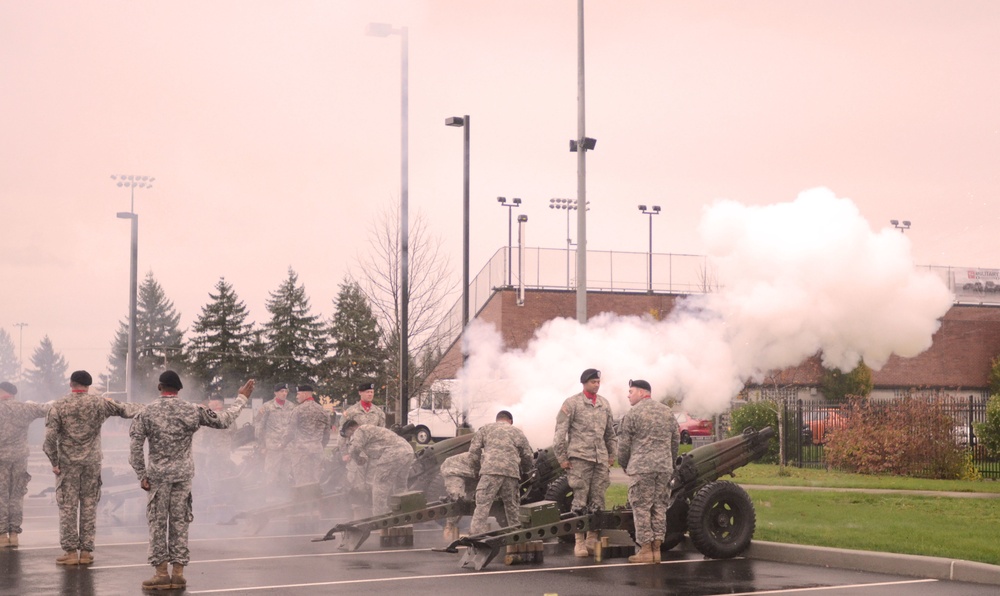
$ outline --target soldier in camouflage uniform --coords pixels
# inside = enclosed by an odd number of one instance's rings
[[[668,483],[673,472],[673,465],[678,451],[680,438],[677,424],[670,408],[664,404],[651,399],[649,382],[642,380],[629,381],[628,397],[632,407],[624,416],[619,426],[618,460],[629,476],[628,498],[633,511],[636,540],[640,546],[640,552],[628,559],[634,563],[660,562],[660,547],[666,532],[666,514],[669,495]]]
[[[221,505],[226,503],[230,495],[226,495],[225,489],[237,472],[236,465],[231,458],[234,437],[238,429],[235,423],[224,429],[207,428],[193,436],[192,447],[196,467],[199,471],[196,488],[200,495],[204,491],[210,494],[209,505]],[[222,413],[225,405],[223,397],[214,397],[207,401],[207,408],[218,415]]]
[[[448,498],[453,501],[464,500],[471,502],[475,502],[476,486],[479,478],[478,469],[474,467],[471,454],[467,452],[447,457],[440,466],[440,470]],[[461,516],[455,516],[447,518],[443,534],[445,540],[452,541],[457,540],[459,536],[458,524]]]
[[[566,399],[563,404],[557,417],[554,440],[554,451],[562,468],[566,469],[569,485],[574,493],[572,508],[576,510],[588,509],[593,510],[604,508],[606,491],[610,485],[610,467],[614,462],[617,446],[617,440],[613,426],[613,414],[608,401],[597,393],[601,384],[600,371],[593,369],[586,369],[581,376],[583,391]],[[576,533],[575,557],[584,557],[594,554],[599,532]]]
[[[529,473],[533,467],[533,452],[523,432],[514,426],[512,415],[506,411],[500,411],[496,417],[496,422],[482,427],[475,434],[470,444],[469,452],[473,466],[480,470],[480,478],[476,491],[476,505],[469,530],[472,535],[482,534],[489,530],[487,521],[494,500],[499,497],[503,504],[507,525],[517,525],[519,521],[518,509],[519,503],[519,482],[521,475]]]
[[[389,498],[393,493],[406,489],[410,470],[415,459],[412,447],[406,440],[390,430],[372,425],[359,426],[355,420],[349,420],[342,425],[341,434],[347,441],[348,454],[344,456],[344,461],[353,460],[361,466],[367,466],[371,488],[373,515],[381,515],[390,512]]]
[[[342,424],[348,420],[354,420],[360,425],[370,425],[385,427],[385,412],[372,404],[375,386],[372,382],[360,383],[358,388],[360,401],[344,411]],[[347,462],[346,467],[347,472],[346,479],[348,488],[351,494],[353,514],[355,519],[371,516],[371,509],[366,495],[370,494],[371,487],[367,479],[367,470],[352,460]],[[346,444],[342,444],[341,449],[343,454],[346,454]]]
[[[318,484],[321,476],[323,451],[330,438],[331,421],[329,415],[323,407],[314,400],[313,389],[311,385],[299,385],[296,396],[298,403],[291,413],[285,435],[282,441],[282,447],[289,454],[293,484],[299,486]]]
[[[187,587],[182,568],[189,563],[188,530],[192,518],[192,483],[195,471],[192,450],[192,436],[201,427],[228,428],[247,404],[255,383],[251,379],[240,390],[235,403],[219,414],[205,407],[181,400],[177,393],[184,387],[176,372],[167,369],[159,378],[160,398],[135,417],[130,430],[130,462],[144,490],[148,491],[147,518],[149,530],[148,562],[155,567],[155,574],[141,585],[147,589],[175,589]],[[144,452],[144,444],[148,441],[148,465]],[[167,574],[168,563],[173,563],[172,574]]]
[[[23,502],[31,476],[27,469],[29,450],[27,438],[28,428],[35,419],[43,418],[49,409],[48,405],[16,401],[17,387],[10,382],[0,382],[0,548],[17,547],[23,518]]]
[[[74,371],[71,376],[71,392],[53,404],[47,417],[43,449],[56,476],[56,495],[59,511],[60,541],[64,554],[56,559],[57,564],[72,565],[92,563],[95,540],[97,507],[101,490],[101,467],[102,461],[101,426],[108,417],[132,418],[142,407],[136,404],[124,404],[88,392],[93,379],[87,371]]]
[[[287,400],[288,390],[287,383],[279,383],[274,386],[274,398],[264,404],[257,410],[253,423],[257,454],[264,458],[264,474],[265,484],[269,491],[282,491],[289,485],[289,457],[280,447],[287,431],[289,419],[295,404]]]

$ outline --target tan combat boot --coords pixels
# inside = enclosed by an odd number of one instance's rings
[[[79,565],[79,559],[77,551],[67,551],[61,556],[56,559],[56,563],[60,565]]]
[[[447,521],[443,531],[443,536],[445,541],[452,542],[459,539],[459,529],[456,525],[449,521]]]
[[[9,547],[14,548],[18,547],[19,541],[19,534],[13,532],[9,534],[8,545]]]
[[[171,581],[171,588],[176,589],[182,589],[186,588],[186,580],[183,575],[184,566],[175,562],[172,566]]]
[[[82,565],[92,564],[94,562],[94,558],[92,552],[90,551],[81,550],[79,557],[79,564]]]
[[[172,587],[171,579],[168,573],[168,562],[163,562],[155,567],[154,575],[149,579],[142,582],[142,588],[149,590],[160,590],[171,589]]]
[[[586,544],[585,533],[575,533],[575,541],[574,554],[576,557],[583,558],[589,556],[588,550]]]
[[[589,555],[594,555],[596,551],[598,543],[600,539],[599,532],[595,531],[588,531],[586,534],[585,544]]]
[[[0,548],[4,548],[10,546],[8,534],[4,533],[6,534],[0,534]]]
[[[628,557],[628,561],[631,563],[653,563],[654,561],[651,547],[651,543],[646,543],[641,546],[639,552],[632,556]]]
[[[661,554],[662,540],[654,540],[652,543],[651,548],[654,560],[654,562],[659,563],[661,562]]]

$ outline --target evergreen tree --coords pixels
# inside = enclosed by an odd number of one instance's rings
[[[180,316],[176,311],[172,302],[168,300],[161,286],[150,271],[139,288],[137,306],[135,347],[136,353],[135,378],[133,382],[134,397],[140,402],[149,400],[142,397],[151,395],[154,391],[159,374],[168,367],[182,373],[186,371],[186,356],[184,352],[183,334],[179,327]],[[128,349],[128,319],[121,322],[112,346],[112,352],[109,357],[110,373],[108,379],[109,387],[121,388],[125,386],[126,357]]]
[[[0,380],[12,382],[18,380],[19,364],[14,342],[5,328],[0,328]]]
[[[193,326],[193,336],[188,343],[188,356],[192,375],[209,395],[226,396],[235,395],[241,385],[249,376],[250,349],[253,339],[253,324],[247,322],[248,312],[245,305],[236,294],[231,284],[221,278],[215,287],[216,293],[209,293],[211,302],[203,307],[201,313]]]
[[[854,369],[846,373],[837,368],[831,369],[825,369],[820,380],[820,390],[828,401],[839,402],[852,395],[865,397],[869,395],[873,388],[872,370],[862,360]]]
[[[262,368],[264,378],[295,384],[316,382],[320,366],[327,354],[327,332],[320,316],[311,314],[309,301],[303,286],[298,285],[298,275],[289,267],[288,277],[270,297],[265,305],[272,318],[263,326],[267,352]]]
[[[347,399],[346,403],[356,402],[357,385],[360,381],[369,380],[375,382],[378,388],[384,383],[386,352],[381,346],[379,326],[366,297],[357,282],[349,281],[341,284],[339,293],[334,302],[336,310],[330,326],[331,353],[324,366],[325,377],[322,382],[334,399]],[[375,396],[376,403],[384,402],[384,397]]]
[[[34,368],[25,371],[26,393],[32,400],[42,402],[58,398],[67,392],[68,382],[68,365],[63,356],[55,351],[52,343],[46,334],[30,358]]]

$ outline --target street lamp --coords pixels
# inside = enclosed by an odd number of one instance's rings
[[[497,200],[501,206],[508,208],[508,257],[507,261],[508,273],[508,287],[512,287],[512,209],[520,206],[521,202],[521,198],[515,198],[511,199],[511,203],[507,203],[507,199],[504,197],[498,197]],[[521,221],[519,216],[519,221]]]
[[[550,200],[549,209],[561,209],[566,210],[567,228],[567,288],[570,288],[570,252],[573,245],[570,235],[570,211],[578,209],[578,203],[577,199],[559,198],[554,198]]]
[[[524,247],[526,240],[525,226],[528,220],[528,216],[523,214],[518,216],[517,220],[519,224],[519,282],[517,300],[517,306],[523,306],[525,301],[525,285],[523,276],[524,266]]]
[[[895,228],[900,230],[901,232],[905,234],[905,230],[909,229],[911,225],[911,222],[907,220],[901,221],[893,219],[889,221]]]
[[[136,358],[136,351],[137,281],[138,216],[134,211],[134,192],[136,187],[147,189],[151,189],[155,178],[148,176],[122,175],[117,176],[111,174],[111,178],[119,188],[127,188],[130,192],[130,212],[117,212],[118,218],[131,220],[131,253],[128,346],[126,358],[126,402],[133,402],[133,383],[135,374]]]
[[[409,369],[408,346],[409,281],[408,214],[408,27],[395,28],[385,23],[369,23],[366,30],[367,36],[386,37],[399,34],[401,42],[401,158],[400,229],[401,245],[400,356],[400,390],[399,401],[397,405],[398,423],[405,426],[407,419],[408,405],[408,379]]]
[[[652,216],[660,213],[662,207],[655,205],[651,206],[651,210],[647,210],[647,205],[639,205],[638,208],[642,214],[645,214],[649,216],[649,230],[648,281],[648,292],[652,294]]]
[[[463,332],[469,321],[469,301],[470,267],[469,249],[470,239],[470,216],[469,212],[470,194],[470,127],[471,123],[469,115],[461,117],[450,117],[445,120],[445,126],[459,127],[463,128],[463,282],[462,303],[463,317],[462,315]]]
[[[16,323],[13,325],[19,327],[19,341],[18,372],[18,378],[19,382],[24,380],[23,379],[23,328],[29,324],[22,322]]]

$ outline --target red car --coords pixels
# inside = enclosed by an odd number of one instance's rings
[[[691,416],[685,412],[678,412],[674,414],[679,428],[681,444],[692,444],[692,436],[714,436],[713,423],[711,419],[698,419]]]

